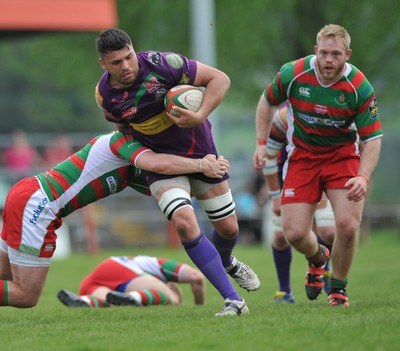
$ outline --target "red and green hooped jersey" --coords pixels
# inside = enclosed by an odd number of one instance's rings
[[[168,258],[161,258],[157,257],[147,256],[137,255],[139,256],[113,256],[109,258],[116,262],[134,272],[140,274],[145,272],[152,275],[165,282],[171,281],[174,282],[180,282],[180,274],[181,270],[184,266],[184,264]]]
[[[340,80],[329,86],[320,85],[316,73],[316,58],[313,54],[304,58],[284,64],[264,93],[265,97],[269,103],[276,106],[288,100],[290,108],[292,112],[288,121],[287,137],[289,145],[313,152],[323,153],[343,145],[348,145],[357,141],[357,133],[363,142],[383,136],[379,117],[377,103],[373,87],[360,70],[348,63]]]
[[[48,171],[36,175],[44,192],[48,197],[53,213],[58,213],[62,218],[76,210],[100,199],[120,191],[129,186],[146,195],[150,194],[146,180],[140,169],[134,167],[137,158],[140,154],[149,150],[131,136],[118,132],[97,136],[81,149],[67,159]]]

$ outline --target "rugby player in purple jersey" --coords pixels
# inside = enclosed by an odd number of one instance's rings
[[[125,135],[120,132],[113,132],[95,138],[80,150],[53,168],[30,178],[25,178],[13,186],[7,196],[3,213],[3,225],[0,242],[0,306],[12,306],[22,308],[28,308],[36,305],[43,289],[53,254],[56,248],[56,230],[62,225],[62,218],[74,211],[100,199],[120,191],[129,186],[140,192],[150,194],[146,180],[141,170],[150,170],[164,174],[201,173],[214,178],[222,178],[229,167],[228,161],[211,154],[199,159],[191,159],[172,155],[155,153],[130,136]]]
[[[334,23],[323,27],[317,34],[314,54],[285,64],[281,68],[260,98],[256,113],[257,141],[252,163],[256,169],[261,169],[265,166],[266,145],[273,118],[275,107],[287,100],[291,112],[288,120],[287,141],[288,160],[285,165],[281,204],[283,232],[292,246],[306,257],[309,265],[305,285],[307,297],[314,301],[319,295],[323,287],[324,268],[331,255],[333,272],[328,300],[330,306],[349,306],[346,289],[348,276],[356,251],[359,230],[368,183],[376,167],[380,155],[382,131],[374,89],[362,72],[347,61],[351,58],[350,37],[346,29]],[[324,190],[331,203],[334,212],[336,228],[336,235],[331,254],[326,247],[318,244],[315,236],[311,231],[314,212]],[[361,156],[358,150],[358,135],[361,143]]]
[[[215,108],[220,104],[230,85],[230,80],[226,74],[214,68],[176,53],[151,51],[135,53],[130,36],[120,28],[110,28],[100,33],[96,40],[99,62],[104,72],[96,88],[96,99],[107,120],[116,124],[120,130],[130,134],[154,151],[184,156],[189,158],[200,157],[210,153],[217,154],[208,117]],[[197,174],[186,176],[167,176],[148,172],[148,179],[151,191],[161,210],[174,226],[189,257],[219,292],[224,300],[224,306],[217,316],[245,314],[249,312],[247,305],[234,288],[226,273],[230,275],[241,287],[249,291],[258,289],[260,285],[258,277],[249,267],[232,256],[232,252],[238,239],[239,230],[234,203],[227,179],[228,173],[221,179],[213,179]],[[174,107],[181,114],[178,118],[166,112],[163,103],[164,97],[169,89],[182,84],[206,87],[201,108],[196,112]],[[205,234],[201,232],[191,202],[192,195],[198,199],[214,228],[211,243]]]

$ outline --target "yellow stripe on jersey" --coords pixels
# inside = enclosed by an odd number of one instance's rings
[[[135,130],[143,134],[148,135],[152,135],[160,133],[165,130],[169,128],[173,123],[173,122],[166,114],[164,110],[163,112],[141,123],[130,123],[130,126]]]

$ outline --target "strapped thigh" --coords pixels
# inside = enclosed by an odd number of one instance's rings
[[[202,200],[198,200],[201,206],[207,215],[210,221],[212,222],[221,220],[235,213],[235,205],[232,194],[230,189],[228,192],[222,195],[218,196],[208,199]]]

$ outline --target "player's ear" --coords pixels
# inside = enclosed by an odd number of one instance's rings
[[[352,50],[350,48],[346,50],[346,61],[349,60],[352,54]]]
[[[104,69],[102,70],[106,70],[106,67],[104,62],[101,57],[100,59],[99,57],[98,61],[99,65]]]

